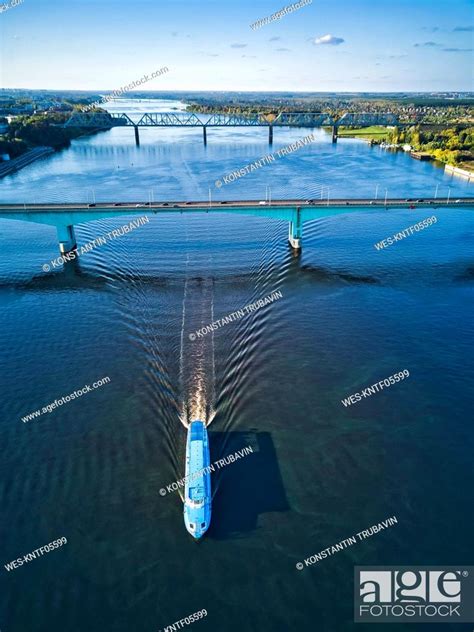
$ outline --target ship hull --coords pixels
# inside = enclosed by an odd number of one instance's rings
[[[196,420],[191,423],[188,429],[186,449],[186,474],[185,478],[184,519],[186,529],[196,539],[200,539],[209,527],[211,516],[211,491],[209,443],[207,429],[202,421]]]

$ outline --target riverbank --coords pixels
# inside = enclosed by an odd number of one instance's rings
[[[201,147],[202,137],[198,130],[187,129],[180,132],[180,143],[176,143],[176,130],[172,128],[150,128],[144,131],[141,147],[135,147],[132,129],[115,127],[109,132],[82,136],[54,155],[54,177],[67,181],[67,189],[61,197],[64,201],[87,200],[93,202],[93,189],[97,200],[115,200],[119,192],[124,194],[122,199],[147,201],[153,188],[152,200],[203,200],[202,181],[214,182],[225,174],[248,163],[250,157],[259,158],[268,152],[268,130],[249,127],[238,131],[239,142],[235,143],[236,129],[222,127],[212,133],[206,149],[206,169],[204,177]],[[452,186],[451,196],[455,199],[470,195],[468,180],[453,177],[432,163],[415,161],[404,152],[384,151],[369,147],[368,143],[342,139],[335,147],[321,128],[313,130],[316,141],[306,148],[288,155],[278,162],[279,177],[272,176],[274,163],[260,169],[212,193],[212,200],[239,199],[265,200],[265,187],[271,177],[271,200],[288,198],[288,181],[298,172],[298,184],[292,185],[292,193],[300,199],[320,198],[322,186],[330,185],[330,199],[358,197],[373,199],[376,184],[387,187],[389,198],[424,198],[434,194],[436,183],[440,183],[440,195],[447,197],[447,187]],[[29,166],[27,172],[18,172],[0,181],[0,202],[32,202],[35,198],[47,202],[57,201],[56,193],[51,186],[51,170],[44,161]],[[308,131],[304,129],[292,128],[274,128],[275,149],[299,141]],[[134,112],[136,101],[123,99],[115,107],[114,112]],[[149,101],[141,106],[148,111],[169,111],[168,102],[157,102],[156,106]],[[167,161],[160,169],[157,179],[157,151],[166,151]],[[182,150],[187,152],[187,168],[181,169]],[[24,175],[34,175],[34,185],[26,184]],[[329,167],[337,156],[338,169],[334,171]],[[328,198],[326,189],[322,197]],[[228,153],[232,143],[232,155]],[[51,144],[43,141],[42,146]]]
[[[46,150],[53,151],[69,148],[72,140],[82,136],[94,134],[106,130],[103,126],[97,129],[91,129],[71,126],[65,127],[66,123],[72,115],[73,110],[66,112],[45,112],[27,116],[19,116],[10,121],[4,133],[0,134],[0,154],[8,154],[12,159],[0,164],[0,177],[25,166],[34,160],[44,156]],[[97,110],[107,119],[111,118],[107,111]]]
[[[54,153],[54,149],[46,146],[40,146],[28,151],[17,158],[0,163],[0,179],[19,170],[38,160]]]
[[[451,174],[459,176],[465,178],[469,180],[474,180],[474,170],[467,168],[463,168],[447,164],[446,164],[445,168],[445,172]]]

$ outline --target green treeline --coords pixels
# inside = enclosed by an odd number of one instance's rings
[[[30,115],[20,116],[12,120],[7,129],[0,137],[0,154],[8,153],[12,159],[17,157],[29,150],[39,146],[49,146],[56,150],[69,147],[71,140],[87,133],[91,134],[95,131],[71,127],[65,128],[61,126],[70,118],[72,111],[67,112],[46,112]]]
[[[454,165],[460,165],[474,160],[474,127],[468,127],[459,125],[443,129],[416,126],[405,129],[391,129],[389,132],[389,142],[400,145],[407,144],[411,145],[414,150],[427,153],[437,160]]]

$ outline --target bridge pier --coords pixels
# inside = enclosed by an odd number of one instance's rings
[[[300,206],[292,213],[292,219],[289,224],[289,232],[288,239],[290,244],[293,249],[297,251],[301,251],[302,232],[301,211]]]
[[[269,145],[272,145],[273,143],[273,125],[269,125]]]
[[[134,128],[135,138],[136,146],[140,146],[140,142],[139,135],[138,126],[135,125]]]
[[[334,125],[332,128],[332,143],[337,143],[338,135],[338,127]]]
[[[205,125],[203,127],[203,136],[204,146],[207,146],[207,129]]]
[[[61,254],[66,254],[77,248],[77,245],[73,225],[61,225],[57,227],[57,236],[58,234],[59,247]]]

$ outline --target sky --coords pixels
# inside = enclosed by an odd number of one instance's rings
[[[473,66],[474,0],[315,0],[278,20],[254,29],[250,25],[291,4],[290,0],[1,0],[0,4],[22,3],[0,12],[0,88],[115,90],[166,65],[168,72],[142,85],[141,90],[334,91],[394,92],[399,91],[474,91]]]

